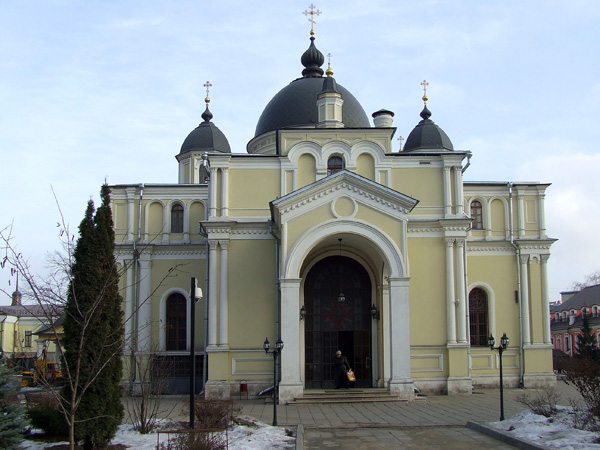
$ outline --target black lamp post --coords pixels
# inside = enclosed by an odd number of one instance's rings
[[[274,378],[273,401],[273,426],[278,426],[277,417],[278,390],[277,367],[277,358],[284,346],[283,340],[278,339],[276,343],[275,348],[271,349],[269,340],[266,338],[263,346],[265,353],[273,355],[274,367]]]
[[[504,332],[500,340],[500,345],[494,348],[495,342],[494,336],[490,335],[488,342],[491,350],[498,350],[499,354],[499,358],[500,366],[499,364],[500,376],[500,421],[505,420],[504,414],[503,391],[503,377],[502,354],[507,347],[509,343],[509,339]]]

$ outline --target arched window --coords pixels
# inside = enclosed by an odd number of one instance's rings
[[[469,311],[470,333],[470,342],[471,346],[488,346],[488,301],[486,292],[480,288],[474,288],[469,295]]]
[[[187,350],[187,333],[186,326],[187,304],[186,299],[182,294],[176,293],[168,297],[166,304],[166,350],[170,351]]]
[[[328,175],[331,175],[340,171],[345,168],[344,167],[343,160],[340,156],[333,156],[328,159],[327,172]]]
[[[171,209],[171,233],[182,233],[183,231],[184,216],[183,207],[181,204],[174,204]]]
[[[470,208],[472,221],[473,225],[473,229],[479,230],[483,230],[483,223],[482,206],[481,202],[476,200],[471,202]]]

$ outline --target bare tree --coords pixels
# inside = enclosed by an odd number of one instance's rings
[[[600,284],[600,270],[595,271],[595,272],[588,274],[584,277],[584,281],[580,282],[573,282],[572,287],[573,290],[580,290],[586,287],[595,285]]]

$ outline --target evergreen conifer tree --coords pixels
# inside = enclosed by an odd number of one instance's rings
[[[596,337],[592,331],[590,324],[589,316],[585,310],[582,313],[582,317],[583,323],[580,332],[577,336],[576,349],[577,356],[582,357],[588,357],[596,360],[600,360],[600,350],[598,349],[598,345]]]
[[[5,360],[0,360],[0,448],[9,450],[16,449],[23,438],[22,436],[26,426],[25,413],[24,408],[16,402],[12,402],[11,399],[15,392],[15,383],[16,379],[15,374],[7,365]]]
[[[122,298],[118,291],[118,275],[114,253],[114,235],[108,185],[104,184],[101,190],[102,205],[95,212],[93,201],[89,200],[84,219],[79,226],[80,236],[74,249],[70,288],[68,293],[64,326],[65,365],[69,371],[67,383],[62,393],[66,410],[70,412],[71,440],[83,441],[84,449],[103,448],[110,442],[123,418],[120,382],[122,367],[121,355],[123,346],[124,331],[123,327]]]

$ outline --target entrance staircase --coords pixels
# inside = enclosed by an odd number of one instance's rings
[[[315,404],[359,403],[376,402],[407,402],[406,400],[402,400],[396,396],[392,396],[388,390],[384,388],[352,388],[348,389],[341,389],[337,390],[331,389],[305,389],[303,397],[296,398],[287,404],[296,404],[300,405]]]

